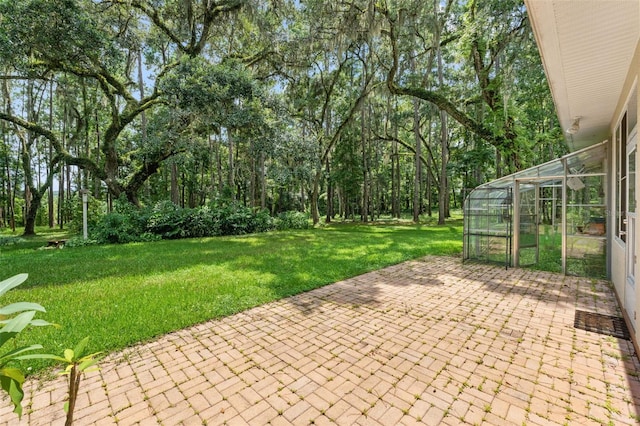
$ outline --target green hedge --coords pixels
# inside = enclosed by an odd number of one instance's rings
[[[126,202],[117,201],[113,212],[102,216],[90,230],[90,241],[101,244],[108,243],[122,243],[168,239],[250,234],[273,230],[304,229],[309,227],[309,219],[306,214],[298,212],[284,212],[274,219],[266,210],[256,211],[237,202],[228,202],[212,203],[206,206],[195,208],[183,208],[168,201],[159,202],[155,206],[139,209]]]

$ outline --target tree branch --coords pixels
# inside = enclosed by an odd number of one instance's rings
[[[385,136],[375,134],[375,137],[379,140],[392,142],[394,141],[398,143],[404,147],[409,151],[415,155],[416,151],[415,146],[413,146],[407,142],[401,139],[388,134]],[[436,184],[439,185],[439,180],[431,168],[427,167],[427,171],[428,170],[431,177]],[[430,147],[426,144],[424,144],[424,140],[425,139],[421,138],[423,143],[427,149],[429,153],[432,162],[436,165],[435,160],[433,157],[433,153]],[[421,154],[420,159],[423,165],[428,166],[427,160]]]
[[[246,2],[246,0],[233,0],[211,1],[203,2],[203,12],[201,15],[201,21],[196,25],[195,18],[190,0],[187,0],[189,7],[187,13],[192,21],[189,26],[189,41],[185,44],[164,19],[159,10],[144,0],[113,0],[112,3],[135,8],[147,16],[153,23],[164,34],[176,45],[179,50],[188,55],[193,57],[199,55],[206,46],[214,20],[222,14],[240,9]],[[198,28],[200,32],[198,35]]]
[[[51,142],[56,152],[59,159],[67,164],[81,167],[87,169],[99,178],[104,179],[105,176],[98,167],[96,163],[87,158],[81,157],[76,157],[70,154],[62,145],[55,133],[35,123],[30,122],[19,117],[0,111],[0,119],[14,124],[22,128],[33,132],[45,138]]]
[[[485,127],[481,124],[462,111],[452,102],[442,95],[434,91],[424,89],[420,87],[404,87],[400,85],[395,81],[397,71],[399,67],[399,54],[397,44],[397,38],[394,18],[386,11],[385,13],[390,24],[390,28],[387,34],[389,36],[392,52],[392,64],[387,74],[387,86],[392,94],[415,97],[431,103],[445,112],[463,126],[495,146],[500,146],[504,144],[503,139],[494,134],[491,130]]]

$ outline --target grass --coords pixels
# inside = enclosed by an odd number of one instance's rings
[[[6,295],[0,305],[18,301],[38,302],[48,310],[39,317],[61,325],[60,330],[49,327],[33,329],[19,336],[19,344],[41,343],[45,352],[60,354],[86,336],[90,336],[90,351],[115,351],[169,332],[322,286],[342,279],[425,255],[458,255],[462,249],[462,221],[456,220],[442,226],[408,225],[334,225],[308,230],[266,233],[237,237],[225,237],[44,250],[34,249],[44,246],[47,240],[65,236],[49,233],[16,244],[0,247],[1,280],[24,271],[30,275],[28,281]],[[47,367],[46,362],[29,362],[34,372]]]

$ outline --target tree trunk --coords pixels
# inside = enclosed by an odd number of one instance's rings
[[[48,200],[47,211],[48,209],[48,224],[49,228],[54,228],[55,224],[54,197],[53,185],[50,185],[49,188],[47,200]],[[54,173],[54,170],[50,169],[48,173],[50,174]],[[54,155],[50,149],[50,158]]]
[[[224,188],[223,170],[222,165],[223,163],[222,158],[221,145],[220,136],[215,143],[217,173],[218,193],[219,195],[223,194]]]
[[[326,217],[325,222],[330,223],[334,215],[334,186],[333,181],[331,177],[330,158],[328,156],[326,163],[326,173],[328,177],[327,188],[326,213]]]
[[[54,198],[53,185],[50,184],[48,194],[48,204],[47,208],[48,212],[48,224],[49,228],[53,228],[55,225]],[[50,84],[49,97],[49,129],[53,131],[53,117],[54,113],[53,108],[53,79]],[[49,141],[49,147],[48,151],[49,155],[49,162],[51,162],[53,157],[53,145],[51,141]],[[52,174],[55,172],[51,166],[47,173]]]
[[[144,85],[143,69],[142,56],[142,51],[139,46],[137,54],[138,84],[140,99],[144,99],[145,94]],[[147,130],[148,124],[147,122],[146,111],[143,110],[140,114],[141,140],[142,145],[146,146],[148,141]],[[145,191],[149,196],[150,189],[148,180],[145,179],[144,185]],[[143,162],[146,162],[146,159],[143,159]],[[136,198],[137,201],[137,195]]]
[[[95,124],[96,146],[96,163],[100,164],[100,156],[101,148],[100,143],[101,145],[99,122],[98,111],[96,108],[95,113]],[[99,199],[101,198],[100,194],[101,186],[101,181],[99,177],[94,175],[93,177],[94,181],[93,185],[94,187],[94,198]]]
[[[37,212],[40,206],[41,202],[41,197],[33,196],[30,203],[28,209],[25,205],[25,219],[24,229],[23,236],[30,236],[35,235],[35,227]]]
[[[176,206],[180,204],[180,196],[178,184],[178,171],[176,162],[172,160],[171,165],[170,190],[172,204],[173,202]]]
[[[234,159],[233,150],[234,148],[232,135],[232,131],[228,129],[227,133],[229,145],[228,160],[228,179],[227,183],[229,190],[231,199],[234,200],[236,199],[235,189],[234,170]]]
[[[63,164],[61,168],[59,176],[58,191],[58,224],[60,229],[64,229],[65,219],[64,214],[65,208],[64,210],[65,198],[65,178],[66,166]]]
[[[261,188],[260,203],[261,209],[266,209],[266,181],[265,158],[265,153],[261,151],[260,158],[260,190]],[[304,207],[304,200],[303,205]]]
[[[400,159],[398,143],[399,131],[398,123],[394,120],[393,124],[394,138],[392,149],[392,205],[393,215],[396,219],[401,217],[400,199],[401,189],[401,180]],[[394,111],[398,111],[398,101],[397,96],[394,96],[395,106]],[[393,111],[391,115],[395,114]]]
[[[418,100],[414,98],[413,103],[414,112],[413,121],[413,127],[415,142],[415,169],[413,195],[413,222],[418,223],[420,219],[421,207],[421,196],[422,166],[421,155],[422,157],[422,144],[420,130],[420,121]]]
[[[414,166],[415,170],[413,192],[413,222],[418,223],[420,218],[421,208],[421,202],[422,162],[422,138],[420,128],[420,121],[419,100],[415,97],[413,100],[413,129],[415,144],[415,149]],[[415,56],[417,55],[413,54],[410,63],[411,72],[415,74],[416,65]]]
[[[391,166],[391,209],[392,217],[396,218],[400,218],[399,199],[399,187],[397,178],[399,174],[398,166],[399,158],[398,147],[397,142],[395,139],[392,143]]]
[[[250,197],[250,207],[255,209],[257,197],[256,196],[257,192],[256,187],[258,178],[257,177],[257,170],[256,161],[253,155],[250,160],[251,163],[250,168],[250,185],[249,189]],[[249,152],[253,152],[253,144],[251,141],[250,145]]]
[[[430,219],[433,214],[432,198],[433,184],[433,180],[432,176],[433,172],[433,160],[432,155],[427,155],[427,187],[426,191],[427,207],[427,214]],[[433,132],[429,130],[428,146],[430,150],[433,145]],[[429,123],[429,127],[431,130],[432,122],[432,116],[430,113]]]
[[[2,136],[3,149],[5,153],[3,168],[6,173],[7,210],[6,214],[8,223],[13,233],[15,231],[15,191],[12,187],[10,154],[11,150],[9,148],[7,140],[7,134],[5,122],[3,121],[0,126],[0,129]]]
[[[444,109],[440,109],[441,129],[441,135],[440,139],[441,145],[441,166],[439,196],[439,207],[438,224],[443,225],[448,212],[448,200],[449,196],[448,191],[447,167],[449,154],[448,153],[448,142],[447,113]],[[437,19],[435,29],[436,29],[434,42],[437,58],[439,87],[444,89],[444,78],[443,71],[442,52],[440,48],[440,23]],[[439,10],[438,0],[434,0],[434,12]]]
[[[441,124],[441,170],[439,196],[439,209],[438,224],[442,226],[445,222],[445,219],[448,215],[448,202],[449,198],[447,170],[448,158],[448,142],[447,119],[446,112],[442,111],[440,112]]]
[[[367,155],[368,155],[367,145],[366,124],[366,102],[363,102],[361,108],[361,139],[362,161],[363,186],[362,189],[361,214],[361,222],[368,223],[369,207],[369,200],[370,196],[369,191],[369,179]]]
[[[318,170],[314,177],[313,184],[313,188],[311,196],[310,205],[312,219],[315,226],[319,223],[319,211],[318,206],[319,190],[319,186],[320,180],[322,176],[322,171]]]
[[[12,190],[11,177],[9,159],[7,155],[6,162],[7,185],[8,201],[8,210],[7,214],[11,230],[15,233],[15,190]]]
[[[31,168],[31,163],[32,157],[31,152],[31,148],[35,140],[35,136],[32,131],[27,131],[26,136],[20,137],[22,145],[22,164],[24,176],[24,236],[35,235],[35,223],[37,210],[40,206],[41,200],[36,191],[34,191],[33,174]],[[27,121],[35,122],[35,103],[33,97],[33,93],[34,87],[33,80],[29,79],[27,83],[26,101],[27,117]]]

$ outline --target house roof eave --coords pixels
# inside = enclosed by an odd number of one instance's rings
[[[580,130],[574,134],[565,133],[571,150],[577,150],[608,138],[610,125],[623,88],[640,35],[640,2],[636,0],[525,0],[530,19],[552,94],[561,126],[567,130],[576,118],[580,117]]]

